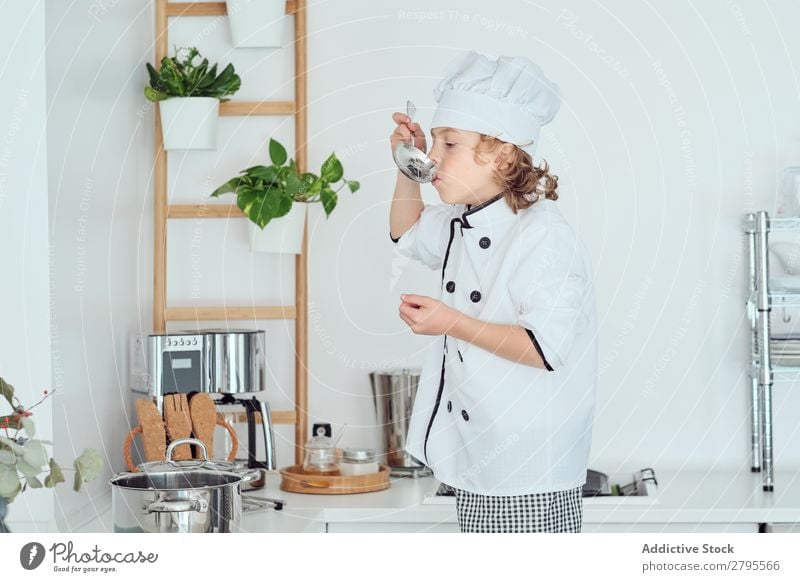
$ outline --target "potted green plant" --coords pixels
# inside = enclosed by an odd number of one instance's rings
[[[233,46],[238,48],[261,47],[281,47],[286,13],[286,0],[226,0],[228,20]]]
[[[51,441],[37,439],[35,425],[32,419],[32,410],[53,393],[45,391],[42,399],[31,407],[25,408],[15,396],[14,388],[0,377],[0,394],[11,408],[11,413],[0,417],[0,534],[8,531],[3,521],[8,506],[18,494],[29,488],[36,489],[44,487],[51,488],[65,481],[64,472],[71,470],[75,472],[73,487],[75,491],[79,491],[82,484],[96,478],[100,473],[103,464],[99,453],[93,449],[85,449],[73,463],[73,469],[62,469],[59,465],[48,453],[45,445],[52,445]],[[44,480],[39,479],[44,474]]]
[[[158,72],[150,63],[146,64],[151,85],[145,87],[144,94],[148,100],[158,103],[163,135],[163,146],[165,150],[178,149],[216,149],[219,109],[219,103],[227,101],[241,87],[241,79],[235,72],[233,65],[229,64],[218,74],[216,63],[209,67],[208,59],[202,57],[196,47],[176,49],[174,57],[163,57]]]
[[[251,244],[255,251],[297,254],[301,252],[307,203],[321,203],[327,218],[336,207],[339,191],[346,185],[353,194],[360,186],[358,182],[343,179],[343,166],[333,152],[323,163],[319,175],[311,172],[298,172],[294,159],[287,160],[287,151],[281,143],[271,138],[269,142],[269,154],[272,164],[254,166],[241,171],[240,175],[229,180],[210,194],[214,198],[226,193],[236,193],[237,205],[251,221]],[[331,185],[341,180],[342,184],[336,190]],[[270,229],[264,229],[269,223]]]

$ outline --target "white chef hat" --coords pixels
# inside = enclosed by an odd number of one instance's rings
[[[438,106],[432,117],[431,128],[449,127],[491,135],[503,141],[517,145],[533,157],[538,145],[541,126],[550,122],[560,108],[561,94],[560,87],[548,79],[540,67],[524,56],[502,56],[493,58],[471,50],[458,56],[446,66],[444,76],[434,88],[434,96]]]

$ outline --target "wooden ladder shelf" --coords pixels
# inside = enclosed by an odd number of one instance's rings
[[[166,293],[167,269],[166,252],[168,219],[225,218],[246,218],[237,205],[197,204],[167,204],[167,153],[163,148],[160,114],[155,110],[155,153],[154,189],[155,199],[153,326],[156,333],[165,333],[167,321],[210,321],[295,319],[296,344],[295,355],[295,410],[272,410],[272,419],[274,424],[293,424],[295,428],[295,464],[303,463],[303,448],[307,432],[307,279],[307,228],[304,229],[302,251],[295,259],[295,306],[230,306],[168,307]],[[286,14],[294,15],[295,101],[231,101],[220,104],[220,116],[280,116],[293,115],[295,119],[295,160],[299,172],[307,172],[307,43],[306,0],[286,0]],[[168,54],[168,18],[179,17],[223,16],[227,14],[225,2],[169,2],[165,0],[156,0],[156,63]]]

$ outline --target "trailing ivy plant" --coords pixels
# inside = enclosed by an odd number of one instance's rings
[[[173,97],[214,97],[223,102],[229,101],[228,97],[234,94],[241,87],[241,79],[235,72],[233,65],[229,64],[217,75],[217,63],[209,68],[209,61],[201,56],[197,48],[193,47],[179,49],[175,47],[175,56],[163,58],[158,72],[149,62],[146,65],[151,85],[145,87],[144,94],[149,101],[157,102]]]
[[[102,459],[95,449],[86,449],[73,463],[73,469],[62,469],[56,461],[48,455],[45,445],[53,445],[51,441],[37,439],[35,425],[32,419],[32,409],[42,403],[52,392],[45,391],[42,399],[29,408],[24,407],[15,396],[13,387],[0,377],[0,395],[12,409],[12,414],[0,416],[0,496],[10,501],[28,488],[54,487],[65,480],[64,471],[75,470],[73,485],[74,490],[79,491],[82,484],[96,478],[102,469]],[[44,480],[39,479],[44,474]]]
[[[271,138],[269,142],[269,154],[272,164],[268,166],[262,165],[254,166],[241,171],[240,175],[231,179],[211,193],[211,197],[217,197],[226,193],[233,193],[237,195],[237,205],[250,219],[262,229],[273,219],[281,217],[289,213],[294,202],[311,203],[321,202],[327,218],[336,206],[338,199],[338,192],[346,185],[352,194],[360,188],[359,182],[343,179],[343,167],[334,152],[323,162],[319,175],[311,172],[299,173],[294,159],[290,159],[287,165],[287,151],[281,143]],[[341,180],[342,184],[336,190],[331,186]]]

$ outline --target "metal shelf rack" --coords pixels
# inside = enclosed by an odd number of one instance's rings
[[[748,292],[746,304],[750,328],[750,360],[749,373],[751,385],[751,435],[752,457],[751,471],[763,473],[762,486],[764,491],[774,491],[774,469],[772,423],[772,387],[775,382],[792,382],[800,380],[800,366],[775,365],[770,351],[771,329],[770,315],[773,305],[790,306],[800,306],[800,277],[796,289],[770,288],[769,265],[769,232],[800,230],[800,218],[770,218],[766,211],[745,214],[744,225],[748,246]]]

